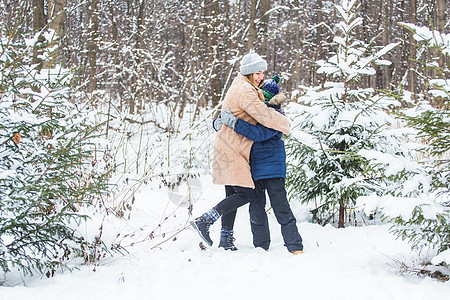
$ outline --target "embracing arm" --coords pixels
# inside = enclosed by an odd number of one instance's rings
[[[267,105],[258,98],[257,94],[253,91],[249,91],[241,98],[244,99],[240,104],[241,108],[249,115],[255,119],[257,123],[259,123],[264,126],[270,128],[283,132],[285,134],[290,134],[289,120],[284,116],[276,111],[275,109],[267,107]]]
[[[241,119],[239,119],[236,123],[234,130],[238,133],[242,135],[255,142],[262,142],[270,139],[276,136],[280,138],[282,134],[281,132],[264,126],[260,124],[254,125],[247,122]]]

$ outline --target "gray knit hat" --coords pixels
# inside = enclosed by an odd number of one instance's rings
[[[243,75],[248,75],[257,72],[262,71],[266,71],[267,69],[267,62],[263,59],[256,53],[252,52],[244,56],[241,61],[240,66],[240,73]]]

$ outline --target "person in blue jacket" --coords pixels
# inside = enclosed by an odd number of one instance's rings
[[[249,210],[254,246],[268,250],[270,243],[270,234],[267,215],[265,210],[266,198],[266,191],[269,196],[272,209],[278,222],[281,226],[281,231],[285,245],[290,252],[294,254],[303,253],[303,248],[302,239],[297,227],[295,218],[293,214],[287,199],[285,186],[286,170],[286,156],[284,144],[281,138],[283,134],[276,130],[262,126],[261,124],[253,125],[241,119],[237,119],[229,111],[221,112],[220,119],[215,126],[215,128],[223,124],[232,128],[238,133],[254,141],[250,155],[250,162],[251,172],[255,185],[255,190],[258,200],[250,202]],[[281,113],[284,114],[281,108],[281,104],[286,98],[284,94],[279,92],[279,88],[277,84],[279,81],[279,76],[275,76],[271,79],[265,81],[261,88],[265,97],[267,105],[274,108]],[[233,242],[234,239],[226,236],[222,237],[223,233],[227,233],[227,229],[222,228],[221,240],[219,247],[232,250],[237,250]]]

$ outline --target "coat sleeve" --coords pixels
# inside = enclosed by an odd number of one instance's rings
[[[282,132],[263,126],[260,124],[254,125],[247,122],[241,119],[239,119],[235,126],[234,130],[238,133],[255,142],[263,142],[268,140],[276,136],[281,139]]]
[[[289,120],[284,116],[276,111],[275,109],[267,107],[267,105],[259,99],[257,93],[251,90],[247,90],[243,95],[239,104],[241,108],[249,115],[255,119],[257,123],[259,123],[266,127],[274,129],[282,132],[285,134],[289,134],[290,132]]]

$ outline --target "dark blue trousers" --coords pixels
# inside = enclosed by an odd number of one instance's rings
[[[255,247],[260,247],[264,249],[268,249],[270,244],[270,235],[267,216],[265,209],[266,199],[266,190],[269,197],[272,209],[278,222],[281,226],[281,231],[285,245],[289,251],[303,250],[302,239],[298,231],[295,218],[293,214],[286,196],[285,183],[285,178],[271,178],[269,179],[261,179],[255,181],[255,186],[256,200],[251,202],[249,209],[250,214],[251,228],[253,235],[253,243]]]
[[[255,247],[260,247],[267,250],[270,245],[270,234],[267,215],[265,210],[266,198],[266,189],[269,196],[271,205],[278,222],[281,226],[281,231],[285,245],[289,251],[303,250],[302,239],[298,231],[296,224],[296,220],[290,208],[289,202],[287,200],[285,186],[285,180],[282,178],[273,178],[269,179],[255,180],[254,200],[250,201],[249,212],[250,214],[251,228],[253,236],[253,243]],[[236,210],[231,210],[227,209],[228,213],[222,215],[222,229],[233,230],[236,214]],[[235,187],[225,186],[226,198],[236,194]],[[240,188],[249,193],[250,191],[244,188]]]
[[[222,225],[222,229],[229,230],[233,230],[237,210],[235,209],[223,215],[222,215],[221,219]],[[225,189],[226,197],[228,197],[236,193],[233,187],[231,186],[227,186],[226,184]]]
[[[233,228],[237,208],[255,200],[256,198],[255,190],[251,188],[236,186],[226,186],[226,198],[224,199],[215,206],[215,208],[222,217],[222,228],[232,230]],[[225,227],[224,224],[224,219],[225,221]]]

